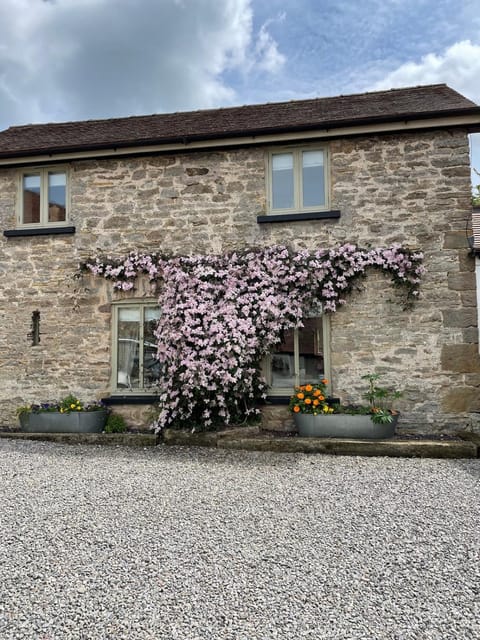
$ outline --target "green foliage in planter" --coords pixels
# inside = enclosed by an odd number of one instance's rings
[[[402,392],[391,389],[380,387],[376,384],[381,375],[377,374],[368,374],[361,377],[363,380],[367,380],[369,384],[369,388],[363,397],[369,402],[369,411],[372,415],[372,422],[379,424],[388,424],[392,422],[397,412],[393,408],[393,402],[403,396]]]
[[[104,431],[107,433],[122,433],[126,431],[127,427],[125,419],[121,415],[115,414],[110,414],[107,419]]]
[[[361,377],[368,382],[368,391],[362,396],[368,401],[368,405],[353,405],[331,404],[327,396],[327,380],[323,379],[318,382],[295,387],[295,392],[291,397],[289,407],[294,414],[328,415],[333,413],[351,415],[369,415],[374,424],[391,424],[398,412],[393,409],[393,402],[402,396],[402,392],[378,386],[377,382],[380,376],[379,374],[368,374]]]
[[[96,401],[88,404],[84,403],[72,394],[70,394],[58,401],[43,403],[33,403],[29,405],[21,406],[16,409],[16,413],[18,417],[32,413],[54,413],[58,412],[67,414],[73,412],[89,412],[105,410],[106,408],[104,404]]]

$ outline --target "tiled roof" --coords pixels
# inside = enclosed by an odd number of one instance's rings
[[[311,130],[423,118],[459,115],[470,113],[480,114],[480,107],[444,84],[434,85],[325,98],[166,114],[74,122],[16,126],[0,132],[0,157],[14,157],[50,153],[196,141]]]

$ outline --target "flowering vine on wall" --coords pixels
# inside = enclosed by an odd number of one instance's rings
[[[424,269],[422,265],[423,255],[396,244],[386,248],[360,249],[349,243],[334,249],[313,251],[293,251],[281,245],[223,255],[170,257],[132,252],[124,258],[95,258],[82,264],[81,270],[112,280],[114,288],[125,291],[134,288],[136,277],[146,273],[151,281],[161,281],[161,292],[159,302],[162,312],[156,332],[159,360],[162,366],[160,384],[160,412],[156,428],[213,428],[217,425],[239,422],[254,412],[257,401],[265,395],[266,387],[259,368],[262,357],[281,341],[283,332],[302,325],[302,317],[311,309],[323,308],[324,312],[332,312],[345,303],[345,298],[357,279],[364,276],[368,268],[373,267],[389,274],[394,284],[404,290],[406,308],[410,307],[418,295],[418,286]]]

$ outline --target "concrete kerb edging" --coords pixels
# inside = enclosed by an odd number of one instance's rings
[[[0,438],[7,438],[21,440],[33,440],[46,441],[65,444],[85,444],[100,445],[123,446],[134,446],[139,447],[156,446],[158,443],[158,435],[147,433],[62,433],[37,433],[15,432],[0,432]]]
[[[252,430],[248,435],[243,429],[231,430],[217,433],[209,432],[192,433],[167,429],[163,434],[163,441],[166,445],[211,447],[255,451],[266,451],[290,453],[302,452],[307,453],[318,453],[336,455],[404,457],[444,458],[479,458],[480,441],[452,440],[445,441],[433,440],[357,440],[326,438],[306,438],[292,437],[277,438],[258,435],[258,430]]]
[[[479,452],[479,458],[480,456],[480,433],[474,433],[470,431],[462,431],[457,434],[457,435],[464,440],[467,441],[471,442],[477,445]]]
[[[477,446],[472,443],[454,441],[450,442],[437,442],[424,440],[412,441],[390,441],[386,440],[376,441],[336,439],[298,438],[284,441],[274,441],[261,438],[257,439],[227,439],[216,445],[222,448],[288,452],[320,453],[335,455],[364,456],[409,457],[438,458],[477,458]]]
[[[154,446],[162,442],[166,445],[194,446],[254,451],[269,451],[281,453],[317,453],[335,455],[403,457],[446,458],[480,458],[480,434],[465,432],[458,434],[463,440],[356,440],[324,438],[274,437],[261,434],[257,427],[243,427],[219,432],[189,432],[166,429],[160,439],[156,434],[144,433],[95,434],[91,433],[75,434],[46,433],[0,432],[0,438],[39,440],[68,444],[89,444],[119,446],[134,446],[141,447]]]

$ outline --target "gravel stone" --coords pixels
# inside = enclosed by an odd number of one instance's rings
[[[477,640],[480,636],[480,460],[450,460],[348,457],[157,446],[143,449],[96,446],[75,446],[5,439],[0,441],[0,634],[1,640],[148,640],[325,640]]]

